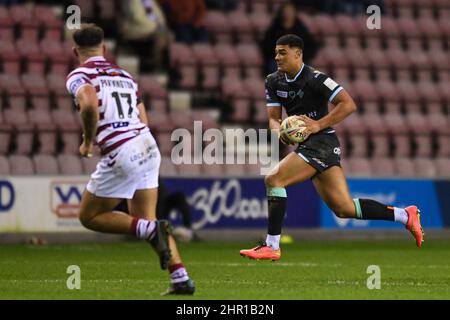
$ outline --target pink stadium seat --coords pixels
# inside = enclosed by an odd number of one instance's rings
[[[438,147],[437,157],[450,157],[450,135],[448,134],[439,134],[437,137]]]
[[[43,75],[27,73],[22,75],[22,82],[24,87],[30,96],[48,96],[49,92],[46,80]]]
[[[359,134],[361,135],[366,133],[367,132],[367,128],[364,123],[361,117],[358,113],[353,113],[342,122],[342,124],[346,131],[352,134]]]
[[[241,44],[237,45],[236,49],[245,72],[247,77],[260,77],[260,69],[263,63],[263,59],[260,51],[256,44],[244,43],[246,44]]]
[[[208,110],[193,110],[191,113],[192,120],[195,121],[201,121],[203,130],[205,130],[213,128],[218,128],[220,127],[217,121],[213,118]]]
[[[261,40],[263,37],[265,32],[268,28],[271,22],[271,20],[269,14],[265,12],[255,11],[257,12],[252,12],[248,17],[252,26],[253,30],[257,36],[257,40]]]
[[[169,115],[170,118],[175,128],[184,128],[190,131],[192,131],[194,126],[194,121],[191,116],[190,113],[183,111],[172,111]]]
[[[38,128],[37,136],[37,140],[39,145],[39,153],[42,154],[55,154],[57,144],[56,127],[53,123],[51,126],[46,126],[43,128]]]
[[[413,160],[410,158],[398,157],[400,158],[394,158],[394,161],[395,171],[398,176],[405,177],[412,177],[416,175],[415,166]]]
[[[392,136],[392,140],[394,145],[394,155],[397,157],[407,157],[411,156],[411,143],[410,136],[406,134],[399,133]]]
[[[429,134],[419,134],[413,136],[413,140],[416,147],[415,150],[415,156],[418,157],[431,157],[433,152],[432,147],[432,142],[431,135]]]
[[[212,10],[208,10],[205,19],[205,24],[206,28],[210,31],[214,40],[220,42],[230,43],[232,39],[232,30],[231,23],[229,20],[228,16],[220,11]]]
[[[432,178],[436,177],[437,171],[436,173],[436,168],[434,164],[434,161],[428,158],[417,158],[413,160],[414,162],[416,175],[422,177]]]
[[[159,132],[171,132],[175,127],[170,118],[168,114],[166,113],[151,111],[147,113],[149,124],[149,128],[150,126],[151,130],[155,130]]]
[[[75,155],[62,154],[57,156],[57,160],[60,170],[60,174],[67,175],[82,175],[83,173],[83,169],[80,157]]]
[[[254,38],[253,32],[253,28],[248,16],[246,13],[237,11],[238,12],[234,12],[228,13],[228,19],[230,23],[232,30],[239,42],[244,43],[252,42]]]
[[[161,176],[166,177],[177,176],[177,169],[175,165],[173,163],[169,155],[165,157],[162,157],[161,162],[160,170],[160,174]]]
[[[83,19],[85,19],[88,21],[92,20],[95,16],[95,2],[90,0],[74,0],[75,4],[79,6],[81,9],[82,14],[83,12]]]
[[[0,143],[0,155],[2,154],[6,154],[9,152],[12,134],[13,133],[12,129],[13,129],[12,125],[8,124],[3,121],[3,115],[0,109],[0,141],[2,141],[2,143]]]
[[[56,110],[51,110],[51,114],[53,121],[58,127],[60,130],[67,131],[77,131],[81,128],[80,121],[79,119],[75,117],[75,113],[74,112],[62,109],[58,109]]]
[[[379,101],[380,95],[380,94],[377,89],[371,81],[365,80],[361,80],[363,81],[357,81],[354,83],[352,88],[353,90],[354,97],[359,101]]]
[[[380,158],[389,156],[389,151],[390,147],[389,142],[389,137],[385,134],[374,134],[371,136],[372,146],[373,144],[372,156],[374,157],[378,157]]]
[[[51,93],[58,96],[65,96],[68,94],[67,91],[65,84],[65,76],[61,74],[55,74],[51,73],[47,75],[47,79],[48,87]]]
[[[396,20],[396,22],[400,30],[403,37],[406,38],[418,38],[421,36],[421,32],[418,26],[417,22],[409,17],[400,17],[400,18]]]
[[[91,175],[95,170],[97,164],[100,159],[98,155],[97,157],[95,154],[90,158],[81,158],[81,162],[84,175],[85,174]]]
[[[339,29],[335,19],[333,16],[322,14],[318,14],[310,17],[314,19],[314,23],[319,27],[319,31],[322,36],[325,36],[338,35],[340,30]]]
[[[56,175],[59,173],[58,164],[56,160],[53,156],[49,155],[45,155],[37,154],[33,156],[33,160],[36,172],[36,174],[49,175]]]
[[[5,39],[0,39],[0,57],[1,65],[3,69],[3,73],[8,74],[13,74],[18,75],[21,71],[20,58],[17,51],[16,47],[13,41]]]
[[[234,98],[236,99],[232,99],[232,107],[231,120],[234,122],[248,122],[250,119],[251,107],[251,103],[249,99],[245,98]]]
[[[261,99],[254,101],[255,110],[255,114],[253,120],[258,124],[267,124],[268,122],[268,115],[267,111],[266,100],[262,99]]]
[[[407,126],[409,126],[410,130],[415,134],[422,134],[429,133],[430,131],[430,126],[428,122],[427,123],[427,118],[421,114],[417,113],[408,113],[405,118]]]
[[[201,69],[201,73],[203,77],[201,83],[202,89],[216,89],[219,85],[219,62],[218,58],[215,54],[213,47],[208,44],[195,44],[192,46],[192,50]]]
[[[10,17],[14,20],[15,23],[21,24],[27,21],[29,21],[33,20],[33,15],[32,10],[28,7],[21,5],[14,5],[9,8],[9,13]]]
[[[45,70],[45,63],[46,59],[45,55],[41,52],[39,47],[37,43],[30,41],[27,39],[22,38],[16,41],[16,45],[19,53],[23,59],[27,60],[27,72],[32,74],[36,74],[43,75]]]
[[[81,143],[81,136],[79,132],[66,131],[66,132],[63,131],[61,135],[61,139],[63,144],[63,148],[62,153],[65,154],[69,154],[78,155],[79,153],[79,147]]]
[[[31,123],[35,125],[40,125],[45,128],[45,126],[54,126],[54,124],[51,118],[50,111],[46,109],[32,109],[27,112],[28,114],[28,118],[30,122]]]
[[[438,177],[450,177],[450,159],[448,158],[438,158],[436,159],[435,160],[435,165]]]
[[[393,177],[395,174],[395,168],[393,160],[389,158],[373,158],[372,157],[371,162],[372,173],[374,177]]]
[[[9,157],[10,171],[11,175],[33,175],[34,173],[34,166],[32,161],[29,157],[21,155],[13,155]]]
[[[350,141],[351,147],[351,153],[352,157],[367,157],[368,151],[368,143],[366,135],[352,134],[350,134],[348,138],[349,143]]]
[[[5,176],[10,174],[10,165],[7,158],[1,155],[0,156],[0,176]]]
[[[376,135],[380,134],[384,134],[388,131],[383,121],[383,119],[379,113],[372,112],[370,113],[366,112],[361,116],[361,120],[369,133]]]
[[[40,48],[42,53],[44,53],[47,58],[50,62],[51,66],[51,72],[55,74],[59,74],[64,75],[68,73],[68,69],[71,58],[65,54],[65,51],[61,43],[58,39],[52,38],[44,38],[40,43]]]
[[[347,171],[348,169],[352,176],[372,176],[372,170],[370,162],[367,158],[348,158],[347,161],[348,166],[347,167]]]
[[[442,113],[430,113],[426,114],[427,122],[429,125],[430,131],[439,134],[450,134],[450,128],[449,119],[445,117]]]
[[[156,135],[156,139],[161,155],[170,157],[174,143],[171,141],[171,133],[159,133]],[[180,142],[175,142],[175,143],[179,143]]]

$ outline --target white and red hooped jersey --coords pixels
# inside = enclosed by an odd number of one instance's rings
[[[78,107],[78,102],[76,98],[77,93],[80,88],[86,85],[90,85],[95,88],[98,100],[99,116],[99,120],[97,124],[96,141],[101,150],[102,155],[107,154],[120,146],[124,143],[140,134],[149,132],[148,127],[139,120],[139,111],[137,106],[140,102],[140,96],[137,84],[129,73],[117,66],[107,61],[101,56],[88,58],[85,63],[80,65],[67,76],[66,81],[66,86],[69,92],[73,97]]]

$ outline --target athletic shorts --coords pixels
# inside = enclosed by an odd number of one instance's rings
[[[127,199],[132,199],[136,190],[154,188],[158,188],[158,179],[161,157],[156,142],[151,133],[144,133],[128,141],[117,149],[102,157],[96,166],[96,170],[91,176],[86,188],[90,192],[99,197]]]
[[[318,171],[322,172],[333,166],[340,166],[340,156],[341,152],[340,145],[337,135],[334,133],[318,133],[312,135],[305,141],[299,145],[295,152],[304,160]]]

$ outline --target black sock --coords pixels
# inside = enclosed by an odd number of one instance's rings
[[[280,235],[281,233],[282,226],[285,215],[286,209],[286,203],[287,197],[279,197],[269,196],[268,199],[268,235]]]
[[[357,212],[357,218],[364,220],[382,220],[393,221],[395,220],[394,215],[394,211],[393,207],[383,204],[373,200],[367,199],[354,199],[355,204]]]

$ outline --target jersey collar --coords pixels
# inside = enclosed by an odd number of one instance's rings
[[[301,68],[300,70],[293,79],[289,79],[286,73],[285,74],[285,78],[287,82],[292,82],[296,81],[299,76],[301,73],[304,67],[304,63],[303,63]]]
[[[106,61],[106,59],[102,56],[94,56],[89,58],[84,62],[84,63],[96,61]]]

